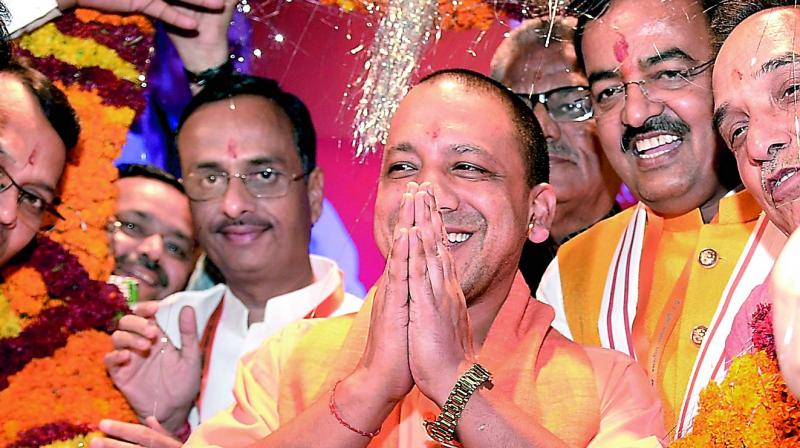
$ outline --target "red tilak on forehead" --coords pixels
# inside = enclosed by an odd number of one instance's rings
[[[235,160],[239,157],[236,150],[236,146],[233,141],[229,142],[227,150],[230,157]]]
[[[618,63],[622,63],[628,57],[628,53],[629,45],[624,35],[619,34],[619,39],[614,43],[613,48],[615,58]]]
[[[37,155],[37,150],[34,148],[30,154],[28,158],[27,162],[29,165],[33,165],[36,159]]]
[[[735,68],[734,73],[740,82],[741,81],[743,80],[743,75],[737,68],[736,70]]]

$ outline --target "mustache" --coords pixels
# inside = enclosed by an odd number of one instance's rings
[[[169,280],[168,275],[158,262],[149,258],[146,254],[140,254],[134,258],[126,255],[122,255],[115,257],[116,265],[118,267],[123,267],[141,266],[157,275],[158,286],[163,288],[168,286]]]
[[[633,140],[640,135],[652,132],[667,132],[681,137],[690,131],[689,125],[679,119],[661,115],[650,118],[640,127],[625,126],[623,134],[621,138],[621,148],[623,153],[630,152],[634,150],[630,145]]]
[[[247,225],[267,228],[272,226],[271,222],[267,220],[251,214],[247,214],[235,219],[224,217],[213,223],[211,227],[215,233],[219,233],[229,226],[236,226]]]
[[[547,141],[547,148],[548,154],[554,154],[568,159],[574,162],[577,160],[577,155],[575,150],[570,147],[559,142],[553,141]]]

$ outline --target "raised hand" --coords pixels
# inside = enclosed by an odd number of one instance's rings
[[[182,27],[170,29],[168,34],[180,56],[185,68],[191,72],[198,73],[210,68],[216,67],[224,63],[229,56],[227,35],[233,13],[237,0],[214,0],[215,6],[202,8],[178,6],[176,4],[175,9],[184,16],[195,21],[198,25],[188,32]]]
[[[451,389],[460,375],[469,368],[474,358],[471,331],[466,302],[455,271],[455,263],[445,242],[446,233],[441,215],[436,205],[433,186],[424,184],[414,197],[415,207],[414,226],[409,233],[409,290],[410,294],[408,335],[409,343],[409,362],[414,382],[426,396],[441,406],[447,398]]]
[[[366,377],[380,382],[379,389],[387,392],[390,399],[396,402],[403,398],[414,385],[408,363],[408,349],[407,330],[409,317],[408,300],[409,295],[408,282],[409,230],[413,223],[414,213],[413,195],[417,192],[418,187],[416,183],[410,183],[407,192],[403,195],[402,204],[394,231],[392,245],[383,276],[379,282],[373,302],[370,324],[370,329],[365,350],[357,370],[371,372]]]
[[[96,9],[103,11],[119,13],[141,13],[179,28],[187,30],[197,29],[199,25],[197,18],[188,13],[187,8],[177,6],[177,2],[168,2],[164,0],[58,0],[59,9],[64,10],[76,7],[82,7]],[[181,0],[181,5],[216,10],[222,9],[225,0]]]
[[[194,309],[185,306],[180,312],[179,321],[182,349],[178,350],[156,324],[154,317],[158,308],[158,302],[142,302],[132,315],[125,316],[120,320],[119,327],[112,335],[114,350],[105,356],[104,362],[114,383],[126,397],[141,419],[153,414],[169,431],[176,431],[185,421],[199,392],[202,366],[202,358],[199,346]]]
[[[111,420],[102,420],[99,425],[100,430],[104,432],[106,436],[94,439],[90,442],[90,448],[126,448],[135,447],[158,448],[178,448],[183,444],[174,437],[160,425],[155,417],[149,416],[145,421],[145,425],[128,423]]]

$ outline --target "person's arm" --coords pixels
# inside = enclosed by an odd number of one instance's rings
[[[668,439],[664,425],[661,401],[642,368],[631,358],[621,353],[597,347],[584,348],[594,369],[601,406],[601,418],[599,431],[588,447],[659,447],[668,445]]]

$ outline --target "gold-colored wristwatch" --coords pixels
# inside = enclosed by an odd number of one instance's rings
[[[493,386],[491,373],[483,367],[476,363],[471,366],[457,381],[444,404],[440,413],[436,420],[425,420],[424,425],[429,437],[447,448],[459,447],[455,434],[457,425],[469,399],[479,387],[483,386],[490,390]]]

